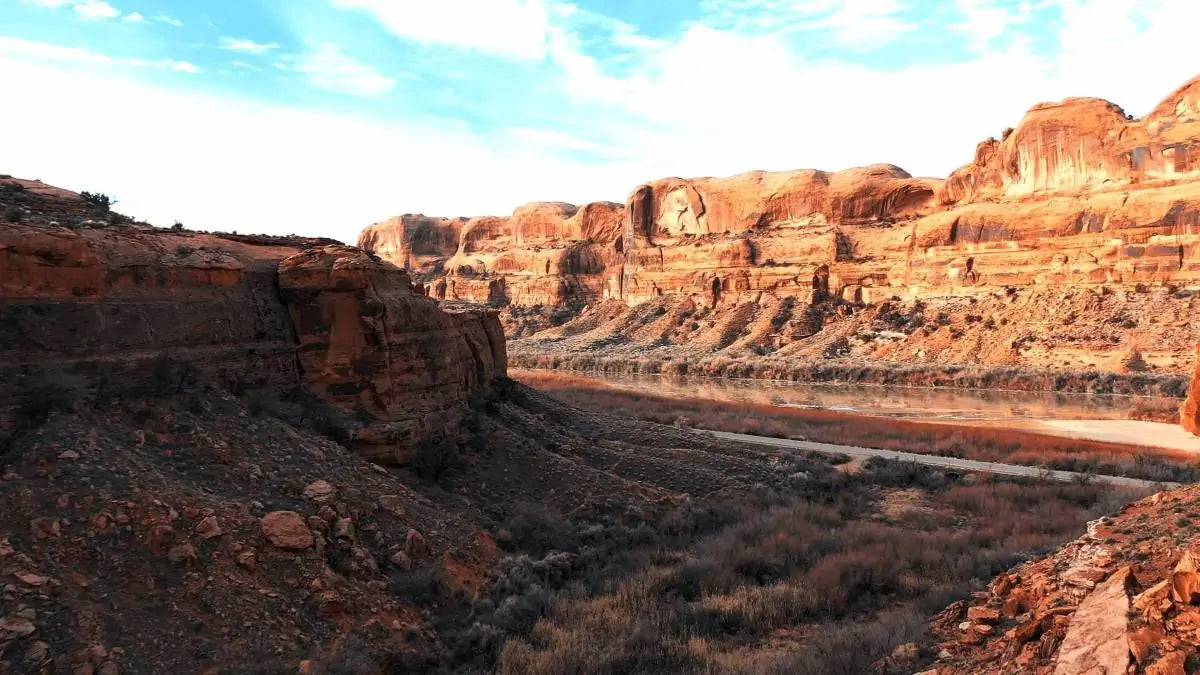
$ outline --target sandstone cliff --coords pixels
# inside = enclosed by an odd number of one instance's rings
[[[1200,347],[1196,349],[1197,361],[1188,392],[1188,397],[1181,410],[1181,421],[1184,428],[1194,434],[1200,435]]]
[[[613,204],[537,204],[517,209],[510,218],[474,218],[462,227],[457,251],[442,247],[444,272],[420,276],[439,298],[509,305],[503,316],[516,354],[568,350],[579,354],[641,344],[638,357],[695,359],[719,353],[733,358],[769,355],[1018,367],[1182,374],[1191,367],[1191,350],[1200,339],[1194,307],[1200,278],[1200,88],[1200,77],[1173,92],[1143,119],[1133,119],[1115,104],[1093,98],[1034,105],[1016,127],[978,145],[973,160],[943,180],[914,177],[887,163],[842,171],[753,172],[726,178],[669,178],[634,187],[623,208]],[[884,308],[883,315],[945,317],[943,335],[928,335],[855,318],[864,307]],[[677,321],[670,325],[628,309],[617,332],[602,335],[617,309],[598,309],[606,299],[628,308],[649,301]],[[381,234],[372,228],[359,243],[400,265],[407,264],[373,243]],[[586,307],[591,311],[564,326],[563,318]],[[563,341],[587,333],[595,339]]]
[[[353,248],[332,245],[331,241],[163,231],[135,224],[114,225],[115,213],[97,213],[76,194],[27,181],[0,179],[0,212],[15,213],[9,204],[19,204],[21,222],[0,222],[0,376],[10,385],[0,388],[0,426],[9,425],[19,400],[50,371],[85,382],[88,388],[144,387],[154,379],[206,380],[239,390],[268,387],[285,390],[300,385],[358,420],[349,430],[358,447],[376,460],[404,461],[420,443],[441,440],[457,423],[465,397],[506,372],[504,334],[494,311],[448,314],[417,292],[405,272]]]
[[[359,238],[359,246],[416,273],[431,274],[443,272],[442,264],[457,248],[466,220],[428,217],[420,214],[405,214],[387,220],[364,229]]]
[[[309,390],[347,412],[365,412],[368,418],[381,421],[359,429],[354,437],[372,460],[405,463],[422,442],[454,438],[460,422],[465,394],[482,388],[505,371],[505,342],[495,313],[477,312],[452,315],[442,311],[432,299],[415,293],[407,273],[356,248],[331,246],[311,249],[283,260],[279,265],[279,290],[291,313],[299,343],[297,351],[302,380]]]

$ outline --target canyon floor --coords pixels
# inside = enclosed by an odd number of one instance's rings
[[[25,403],[40,422],[11,440],[1,458],[5,509],[0,516],[0,670],[19,672],[544,672],[913,672],[945,652],[927,621],[949,603],[970,597],[1011,565],[1053,550],[1093,519],[1142,494],[1116,487],[953,474],[895,462],[869,461],[846,470],[840,459],[726,442],[667,426],[586,412],[511,381],[500,381],[493,394],[477,399],[455,452],[425,450],[409,468],[390,469],[369,463],[290,415],[272,392],[230,393],[202,384],[143,400],[77,400],[71,396],[45,396]]]
[[[1194,292],[1159,286],[1116,290],[1015,288],[982,298],[939,298],[857,307],[838,302],[808,305],[768,296],[736,303],[703,305],[687,297],[667,296],[633,306],[611,301],[583,308],[574,314],[549,312],[542,308],[510,308],[501,314],[510,339],[510,362],[517,367],[627,373],[686,374],[775,380],[860,382],[882,384],[1159,395],[1183,398],[1194,347],[1200,340],[1200,324],[1192,320],[1200,302]]]

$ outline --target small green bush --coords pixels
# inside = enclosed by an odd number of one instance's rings
[[[99,211],[103,213],[108,213],[116,202],[107,195],[102,193],[92,193],[84,190],[80,195],[88,205],[92,209]]]

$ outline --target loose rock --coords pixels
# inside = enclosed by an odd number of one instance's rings
[[[276,511],[268,514],[261,520],[261,529],[264,535],[273,546],[286,550],[303,550],[309,548],[313,545],[313,536],[305,520],[298,514],[292,511]]]

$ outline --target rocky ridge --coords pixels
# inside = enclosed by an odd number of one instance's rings
[[[1139,673],[1173,675],[1194,672],[1200,662],[1200,573],[1197,566],[1195,519],[1200,513],[1200,489],[1192,487],[1157,494],[1130,504],[1117,513],[1090,523],[1086,534],[1047,557],[1021,565],[994,579],[988,591],[977,593],[973,599],[955,603],[936,617],[932,625],[941,650],[937,663],[922,675],[981,674],[1020,672],[1071,675],[1087,673]]]
[[[13,425],[18,407],[51,372],[92,391],[143,387],[163,379],[175,380],[178,390],[193,380],[215,381],[232,390],[302,387],[344,413],[347,441],[377,461],[405,462],[419,444],[444,438],[447,425],[456,426],[467,396],[487,387],[506,367],[504,336],[495,312],[480,310],[451,315],[441,310],[401,269],[350,247],[333,246],[331,241],[166,231],[128,222],[73,193],[34,182],[0,178],[0,209],[9,221],[0,226],[0,377],[10,384],[0,390],[0,429]]]

